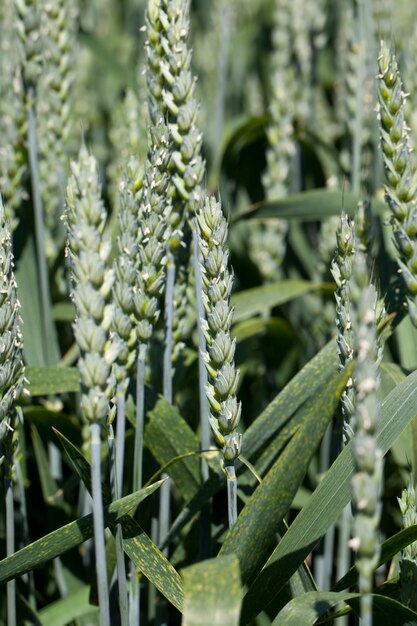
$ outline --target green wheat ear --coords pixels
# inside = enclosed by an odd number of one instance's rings
[[[17,227],[16,212],[25,196],[22,179],[27,167],[26,141],[27,125],[22,79],[20,67],[20,57],[21,49],[16,40],[17,36],[14,5],[10,2],[3,2],[0,8],[0,131],[1,140],[0,161],[0,187],[3,197],[5,212],[12,231]]]
[[[220,203],[212,196],[205,203],[197,213],[203,289],[202,296],[206,319],[201,321],[207,345],[207,351],[204,356],[209,379],[206,393],[210,407],[210,422],[215,438],[223,453],[223,467],[229,482],[235,486],[236,481],[235,470],[235,462],[241,451],[241,437],[238,430],[241,412],[241,405],[236,396],[239,379],[239,371],[235,366],[234,358],[236,341],[232,340],[230,331],[233,317],[233,309],[230,303],[230,299],[233,282],[233,276],[228,267],[228,251],[226,245],[228,231],[227,222],[223,215]],[[233,525],[237,513],[236,508],[231,516],[229,511],[229,524]]]
[[[44,211],[46,254],[50,264],[54,262],[65,239],[65,235],[60,218],[64,210],[65,186],[69,163],[68,164],[69,141],[72,128],[72,89],[75,76],[74,68],[76,45],[75,10],[72,3],[65,0],[55,0],[45,4],[42,16],[43,52],[44,61],[42,75],[39,82],[39,94],[43,95],[37,99],[37,133],[39,149],[39,161],[40,179]]]
[[[378,61],[379,70],[378,79],[378,116],[380,127],[380,136],[385,172],[385,198],[391,210],[391,221],[400,270],[406,286],[408,311],[413,325],[417,327],[417,305],[416,301],[417,291],[417,236],[415,224],[417,217],[417,170],[415,156],[405,121],[405,96],[397,62],[395,56],[386,44],[382,41]]]
[[[113,316],[113,308],[110,302],[111,291],[114,283],[114,271],[107,266],[111,250],[111,242],[103,236],[107,215],[101,196],[101,188],[98,177],[96,160],[83,145],[80,152],[78,161],[71,164],[72,175],[69,180],[67,188],[67,206],[65,216],[68,237],[67,242],[67,251],[72,272],[73,285],[71,293],[75,305],[77,316],[74,326],[75,338],[79,346],[81,355],[78,365],[80,371],[82,387],[81,409],[84,418],[88,423],[95,422],[105,425],[109,411],[109,401],[114,392],[114,382],[111,377],[111,370],[115,357],[115,347],[110,340],[110,327]]]

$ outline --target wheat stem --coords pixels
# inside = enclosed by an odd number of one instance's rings
[[[120,614],[121,626],[128,626],[129,622],[127,584],[123,545],[123,538],[122,527],[119,522],[116,526],[115,538],[116,558],[116,564],[118,591],[118,598]],[[114,438],[113,424],[109,424],[108,431],[108,442],[109,454],[110,474],[112,497],[113,501],[118,500],[121,496],[121,492],[119,482],[119,478],[117,474],[117,468]]]
[[[93,513],[95,548],[95,558],[98,596],[99,602],[100,626],[110,626],[109,599],[104,530],[103,504],[102,499],[101,472],[101,463],[100,459],[101,445],[101,438],[100,425],[96,422],[92,422],[90,426],[91,473],[92,494],[93,504]]]

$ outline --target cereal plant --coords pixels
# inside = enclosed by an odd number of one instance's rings
[[[417,210],[415,38],[414,8],[407,2],[264,0],[79,0],[11,0],[0,5],[0,626],[89,626],[279,626],[417,624],[417,308]]]

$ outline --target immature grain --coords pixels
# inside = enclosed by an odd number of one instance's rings
[[[24,383],[23,344],[20,329],[19,302],[17,298],[16,283],[13,271],[13,259],[10,229],[6,219],[5,212],[0,196],[0,460],[3,467],[5,502],[6,557],[14,554],[15,548],[13,486],[15,459],[17,448],[17,414],[16,407],[24,391]],[[7,626],[16,626],[16,614],[15,581],[7,582]]]
[[[46,232],[46,253],[50,263],[54,262],[65,237],[60,218],[64,209],[65,183],[68,166],[69,141],[72,128],[72,88],[74,76],[75,51],[76,47],[75,12],[74,6],[66,0],[51,0],[44,3],[42,21],[43,57],[43,71],[38,87],[40,96],[37,100],[37,109],[39,156],[39,165]]]
[[[166,119],[169,131],[169,194],[172,198],[170,250],[172,254],[168,260],[168,284],[165,314],[166,340],[173,344],[172,348],[166,345],[164,370],[168,372],[168,362],[173,352],[177,353],[187,338],[182,336],[183,326],[181,322],[187,311],[187,294],[188,270],[190,266],[191,232],[189,223],[203,195],[201,184],[204,176],[205,166],[202,156],[202,134],[198,127],[199,105],[195,96],[195,86],[196,80],[191,71],[192,53],[187,44],[190,24],[190,0],[149,0],[146,17],[147,33],[147,79],[149,96],[148,103],[150,118],[154,125],[162,115]],[[167,379],[173,375],[166,373],[167,397],[173,394]]]
[[[204,173],[204,162],[201,155],[202,135],[197,126],[199,106],[195,96],[195,79],[191,71],[191,53],[187,45],[190,21],[189,16],[190,4],[188,0],[149,0],[146,17],[147,31],[147,78],[149,93],[148,105],[151,120],[155,126],[162,115],[167,120],[170,142],[169,149],[170,153],[171,191],[173,198],[173,207],[171,216],[172,236],[172,245],[177,245],[181,239],[180,231],[184,226],[184,220],[193,214],[202,196],[201,184]]]
[[[133,89],[128,89],[122,101],[117,104],[112,112],[111,125],[109,132],[109,137],[111,145],[111,159],[107,171],[107,175],[109,182],[109,190],[112,206],[119,211],[120,205],[120,196],[119,189],[126,165],[133,155],[142,162],[146,160],[147,142],[147,110],[146,99],[143,103],[142,93],[137,94]]]
[[[17,36],[15,14],[15,9],[12,3],[6,2],[0,5],[0,154],[0,188],[2,192],[6,216],[13,232],[17,222],[15,214],[25,195],[22,180],[26,167],[27,157],[25,144],[27,132],[26,118],[20,62],[21,48],[16,40]]]
[[[340,369],[344,368],[353,358],[353,332],[351,314],[351,286],[352,270],[355,247],[355,235],[353,223],[343,211],[339,227],[336,233],[337,245],[334,259],[330,268],[337,287],[335,292],[336,306],[336,324],[338,332],[337,341]],[[352,379],[350,379],[341,399],[341,403],[344,422],[344,439],[348,441],[352,435],[350,420],[354,409],[353,400]]]
[[[378,117],[380,125],[380,135],[385,173],[385,198],[391,210],[391,223],[393,230],[394,242],[398,255],[398,265],[407,290],[406,300],[411,321],[417,327],[417,263],[417,171],[415,158],[404,116],[405,100],[402,83],[395,56],[384,42],[382,42],[378,62],[379,67],[378,84]]]
[[[28,106],[33,106],[34,93],[42,72],[43,58],[43,44],[41,30],[41,14],[38,0],[14,0],[17,14],[16,26],[23,49],[22,68],[23,79],[28,99]]]
[[[207,344],[207,351],[204,356],[209,378],[209,382],[206,392],[210,407],[210,422],[215,438],[223,453],[222,464],[230,486],[236,486],[235,462],[240,453],[241,437],[237,429],[240,421],[241,405],[236,396],[239,379],[239,371],[235,366],[234,358],[236,341],[231,339],[230,329],[233,317],[233,309],[230,303],[230,297],[234,278],[228,267],[228,253],[226,245],[228,230],[226,220],[223,215],[220,203],[211,196],[197,213],[200,241],[201,265],[203,288],[203,303],[207,319],[201,321]],[[233,525],[237,517],[236,502],[232,502],[232,506],[229,510],[229,526]]]
[[[83,145],[80,152],[78,161],[71,164],[72,175],[69,180],[67,190],[67,206],[65,216],[68,236],[67,243],[67,252],[70,261],[73,283],[71,294],[76,308],[77,316],[74,326],[75,337],[80,349],[81,356],[78,365],[80,372],[82,387],[81,409],[84,418],[88,423],[95,422],[104,425],[108,417],[109,401],[113,394],[114,384],[111,378],[111,368],[114,360],[115,352],[110,341],[109,331],[113,313],[110,297],[114,281],[114,271],[108,267],[108,261],[111,250],[111,241],[104,236],[107,214],[101,196],[101,189],[98,177],[96,161]]]

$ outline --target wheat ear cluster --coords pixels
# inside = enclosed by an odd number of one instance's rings
[[[17,287],[13,269],[13,262],[12,243],[9,225],[6,220],[4,208],[0,197],[0,440],[4,451],[4,446],[10,447],[13,436],[13,426],[15,419],[14,407],[24,393],[25,377],[24,379],[23,346],[22,335],[20,329],[21,320],[19,315],[20,305],[17,296]]]
[[[292,17],[292,3],[286,0],[276,4],[274,11],[274,19],[272,35],[273,51],[271,57],[271,93],[269,109],[270,121],[267,130],[268,148],[266,154],[267,168],[262,179],[267,198],[274,199],[283,197],[288,194],[291,177],[291,169],[296,149],[294,138],[293,109],[289,104],[288,92],[293,93],[295,77],[291,67],[292,47],[291,31]],[[259,269],[264,282],[277,281],[281,276],[281,268],[286,250],[286,237],[288,226],[285,220],[272,220],[265,226],[260,226],[252,231],[249,241],[249,252],[252,259]]]
[[[336,301],[336,326],[338,331],[337,340],[340,369],[344,368],[353,358],[353,333],[351,315],[350,283],[352,275],[352,268],[355,249],[355,235],[353,223],[349,217],[343,211],[336,235],[337,246],[331,269],[336,285],[335,297]],[[349,424],[354,409],[352,394],[353,394],[351,378],[342,396],[341,404],[344,422],[344,438],[347,442],[353,435]]]
[[[42,57],[43,53],[43,45],[41,29],[41,17],[39,3],[35,0],[14,0],[17,16],[16,24],[23,51],[22,70],[23,79],[26,90],[30,91],[36,88],[42,72],[43,61]],[[29,100],[33,98],[33,93],[31,93]],[[33,103],[29,102],[29,106]]]
[[[202,196],[201,185],[204,173],[204,162],[201,155],[202,135],[197,126],[198,104],[195,95],[195,79],[190,69],[191,63],[191,53],[187,45],[189,29],[189,0],[149,0],[146,18],[148,39],[146,47],[148,62],[147,78],[149,93],[149,111],[151,120],[155,126],[162,115],[167,120],[170,140],[170,151],[171,193],[173,197],[173,206],[171,216],[172,233],[171,240],[174,246],[178,244],[179,231],[184,227],[184,220],[192,216]]]
[[[13,231],[17,224],[14,215],[24,196],[22,178],[25,172],[27,159],[25,143],[27,132],[27,125],[20,65],[20,46],[16,44],[15,9],[13,4],[5,2],[0,8],[0,133],[2,137],[2,142],[0,148],[0,187],[2,192],[6,216]]]
[[[224,468],[228,477],[234,478],[234,464],[240,453],[241,445],[241,437],[237,430],[241,413],[241,405],[236,396],[239,379],[239,370],[235,368],[234,358],[236,341],[232,340],[230,332],[233,316],[233,309],[230,303],[230,297],[234,278],[228,267],[228,253],[226,245],[228,231],[226,219],[223,215],[220,203],[213,197],[209,197],[197,214],[200,240],[201,265],[203,288],[203,302],[207,320],[201,321],[207,344],[207,351],[204,356],[209,378],[209,383],[206,392],[210,407],[210,422],[217,444],[222,447]]]
[[[67,165],[68,144],[71,130],[72,86],[74,78],[74,67],[76,42],[75,33],[75,8],[65,0],[54,0],[45,3],[42,35],[44,51],[44,66],[39,88],[43,95],[37,102],[38,138],[40,159],[39,163],[47,240],[46,251],[48,257],[52,262],[58,253],[59,239],[63,240],[63,233],[59,233],[60,217],[63,211]]]
[[[116,345],[110,338],[110,328],[113,315],[113,308],[110,301],[114,278],[114,271],[108,265],[112,242],[103,235],[107,216],[101,196],[101,189],[98,177],[96,160],[83,145],[80,152],[78,161],[71,164],[72,175],[69,180],[67,190],[67,206],[65,217],[68,235],[67,249],[72,272],[73,286],[71,295],[75,305],[77,317],[74,326],[74,333],[81,355],[78,364],[82,386],[81,408],[84,419],[90,423],[95,422],[105,426],[109,411],[109,401],[114,394],[114,382],[112,376],[112,366],[115,359]]]
[[[407,301],[409,314],[413,325],[417,326],[417,197],[417,168],[404,116],[405,97],[396,58],[384,42],[382,42],[378,61],[379,70],[378,79],[378,116],[380,124],[380,134],[386,180],[385,196],[392,213],[391,220],[395,245],[398,252],[398,264],[407,289]]]
[[[137,259],[138,281],[138,287],[135,296],[135,305],[139,320],[137,332],[139,341],[148,341],[160,313],[161,298],[164,292],[167,256],[167,248],[171,233],[170,220],[172,205],[167,195],[169,180],[167,173],[169,161],[169,155],[168,146],[169,142],[167,128],[161,118],[156,126],[150,133],[150,143],[146,165],[143,190],[143,197],[140,209],[140,228],[138,232],[138,255]]]
[[[159,125],[150,132],[151,140],[144,172],[135,158],[131,158],[120,187],[120,209],[118,215],[119,236],[117,241],[119,253],[114,265],[116,279],[113,288],[114,313],[112,328],[119,346],[116,373],[119,384],[126,380],[125,371],[130,371],[136,361],[138,345],[148,343],[152,335],[154,327],[160,315],[161,303],[165,282],[166,251],[170,233],[169,220],[171,204],[166,195],[168,183],[168,135],[166,126],[161,118]]]

